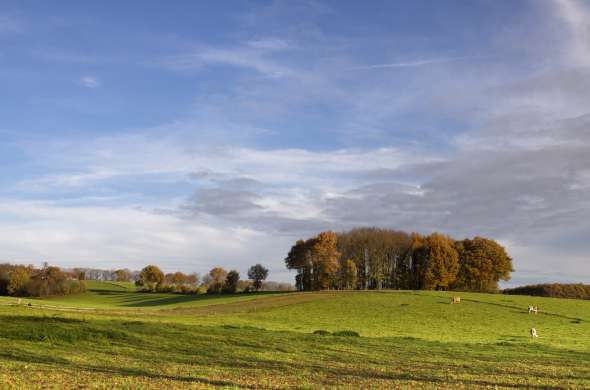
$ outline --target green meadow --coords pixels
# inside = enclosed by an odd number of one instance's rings
[[[243,294],[232,296],[153,294],[136,292],[132,284],[88,282],[88,292],[79,295],[48,299],[23,299],[18,307],[14,298],[0,297],[0,389],[119,388],[123,389],[250,388],[272,389],[367,388],[433,389],[444,388],[590,388],[590,301],[487,294],[461,293],[461,304],[450,305],[452,293],[428,291],[336,292]],[[540,314],[527,314],[528,304],[539,305]],[[342,331],[355,331],[361,337],[332,335]],[[528,333],[533,326],[540,337],[533,340]]]

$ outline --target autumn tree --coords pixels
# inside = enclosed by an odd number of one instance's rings
[[[390,229],[372,228],[357,228],[350,231],[338,234],[338,249],[341,253],[341,267],[349,259],[353,260],[357,269],[357,286],[364,289],[373,288],[377,289],[384,288],[399,288],[407,275],[403,273],[408,271],[403,266],[404,257],[407,253],[410,242],[410,238],[407,233]]]
[[[172,273],[165,274],[165,278],[166,284],[180,286],[186,284],[188,281],[188,276],[181,272],[176,272]]]
[[[86,279],[86,271],[82,269],[78,268],[74,268],[73,271],[74,274],[77,279],[81,281]]]
[[[335,287],[339,263],[338,261],[340,254],[337,249],[337,235],[333,232],[327,231],[319,234],[316,238],[311,249],[312,255],[314,289],[318,290],[323,289],[327,289]]]
[[[199,284],[199,275],[196,273],[192,273],[186,276],[186,283],[194,286]]]
[[[28,284],[28,292],[30,295],[44,297],[44,296],[59,295],[64,295],[63,287],[64,283],[62,283],[66,277],[59,267],[49,265],[45,263],[42,269],[35,272],[31,277],[31,283]]]
[[[259,291],[262,286],[262,282],[266,279],[268,275],[268,271],[265,267],[260,264],[257,264],[250,267],[248,271],[248,278],[253,281],[253,286],[256,291]]]
[[[238,285],[239,279],[240,281],[240,276],[239,272],[235,270],[232,270],[227,273],[224,284],[223,289],[224,293],[232,293],[232,294],[237,292]]]
[[[4,264],[0,264],[0,295],[25,296],[45,297],[45,296],[74,294],[85,291],[85,286],[83,282],[75,278],[72,273],[63,272],[60,268],[46,264],[40,269],[36,269],[32,266]]]
[[[26,285],[26,295],[41,297],[57,295],[65,295],[79,293],[85,291],[85,286],[83,282],[72,278],[66,273],[62,271],[59,267],[51,266],[45,263],[42,269],[31,271],[30,280]]]
[[[119,282],[127,282],[131,280],[131,272],[127,269],[120,269],[115,271],[115,280]]]
[[[504,249],[495,241],[479,237],[470,240],[454,241],[451,237],[436,233],[426,236],[416,233],[407,234],[401,231],[377,228],[358,228],[342,233],[324,232],[312,238],[297,241],[285,259],[286,268],[297,270],[296,283],[297,290],[309,290],[329,288],[347,288],[370,289],[392,288],[403,289],[461,289],[479,291],[492,291],[497,289],[499,280],[508,280],[512,271],[512,261]]]
[[[142,269],[139,275],[138,281],[141,286],[148,290],[155,291],[158,285],[161,285],[164,281],[164,274],[158,266],[152,265],[148,265]]]
[[[354,261],[350,259],[343,262],[341,269],[341,275],[340,280],[341,278],[341,288],[348,289],[353,289],[356,287],[357,279],[357,270],[356,265]]]
[[[410,236],[410,243],[404,256],[403,265],[405,275],[402,288],[415,289],[415,290],[424,288],[424,280],[426,269],[425,241],[425,237],[417,233],[412,233]]]
[[[221,293],[227,276],[227,271],[220,267],[216,267],[211,269],[209,273],[209,278],[208,293]]]
[[[32,267],[19,266],[15,266],[13,270],[10,273],[10,280],[8,284],[7,291],[9,295],[16,296],[21,296],[26,294],[26,289],[28,284],[30,280],[30,276],[33,270]]]
[[[496,241],[480,237],[476,237],[472,239],[466,239],[456,242],[456,247],[459,254],[461,264],[456,282],[453,286],[458,289],[464,289],[472,291],[496,291],[500,280],[510,280],[510,273],[513,271],[512,260],[506,252],[505,248],[500,245]]]
[[[459,256],[451,238],[438,233],[434,233],[426,238],[424,245],[420,253],[424,257],[423,262],[425,267],[424,280],[424,288],[435,290],[448,290],[451,285],[455,282],[459,268]]]
[[[311,251],[311,247],[313,244],[313,240],[303,241],[305,240],[298,240],[290,250],[285,260],[285,263],[288,269],[293,269],[297,270],[296,283],[296,287],[298,291],[311,290],[312,286],[312,270]]]

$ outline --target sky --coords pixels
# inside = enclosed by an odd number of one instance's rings
[[[215,265],[246,272],[248,266],[259,262],[269,267],[271,280],[291,281],[294,275],[284,268],[283,259],[294,241],[328,229],[338,231],[367,225],[426,233],[439,231],[459,239],[479,235],[499,240],[513,258],[515,270],[510,285],[554,281],[590,281],[590,9],[590,2],[573,0],[375,1],[153,1],[49,2],[0,0],[0,261],[39,264],[44,261],[61,266],[140,269],[147,264],[159,264],[164,270],[205,273]]]

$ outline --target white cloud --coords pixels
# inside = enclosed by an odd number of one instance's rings
[[[367,70],[376,69],[417,67],[458,61],[472,59],[480,59],[485,58],[480,56],[463,56],[459,57],[437,58],[428,59],[424,59],[404,62],[399,62],[379,64],[361,66],[353,67],[352,70]]]
[[[281,273],[282,264],[276,268],[272,254],[281,256],[288,244],[287,240],[265,237],[256,232],[241,228],[216,227],[208,221],[188,222],[169,215],[164,215],[127,207],[96,207],[88,206],[66,207],[47,202],[38,202],[3,199],[0,203],[0,213],[3,217],[0,221],[2,256],[1,261],[13,261],[38,264],[45,261],[64,266],[81,266],[110,268],[127,267],[138,269],[149,263],[160,264],[167,271],[176,270],[206,272],[215,265],[239,269],[244,272],[251,263],[262,261]],[[259,249],[262,244],[266,248],[263,254]]]
[[[227,146],[205,143],[199,138],[188,138],[180,134],[171,134],[165,128],[161,131],[169,134],[135,135],[96,138],[92,140],[61,142],[54,143],[45,141],[39,144],[25,146],[33,156],[42,148],[45,152],[42,163],[52,165],[50,169],[62,171],[19,183],[23,189],[62,187],[76,188],[98,182],[103,182],[122,176],[142,176],[151,177],[159,175],[183,179],[191,172],[209,171],[233,177],[246,176],[270,185],[290,185],[295,184],[328,186],[345,184],[350,174],[383,168],[394,169],[406,164],[437,161],[434,156],[405,151],[394,148],[364,149],[341,149],[322,152],[303,149],[276,149],[264,150],[252,148]]]
[[[564,22],[569,34],[566,44],[566,48],[565,54],[570,62],[569,65],[578,66],[586,66],[590,65],[590,12],[585,6],[584,1],[574,0],[556,0],[554,3],[557,9],[557,12]]]
[[[202,46],[196,49],[189,50],[189,52],[167,58],[160,62],[161,65],[176,70],[190,70],[199,69],[205,66],[220,65],[227,65],[256,71],[258,73],[270,78],[276,78],[294,76],[294,71],[287,66],[272,58],[273,51],[282,51],[291,47],[286,41],[278,39],[265,39],[245,42],[239,46],[231,47],[212,47]]]
[[[290,42],[282,39],[274,38],[262,38],[264,39],[259,39],[247,41],[246,45],[257,49],[270,50],[283,50],[288,49],[293,47]]]
[[[251,260],[252,250],[281,270],[281,260],[291,241],[322,229],[343,229],[366,224],[421,231],[441,230],[457,236],[481,234],[506,240],[521,275],[541,260],[551,265],[551,256],[540,257],[546,244],[561,241],[561,235],[590,228],[577,222],[581,218],[590,218],[586,180],[590,169],[588,137],[576,129],[586,129],[583,117],[578,122],[566,121],[561,126],[540,131],[557,139],[576,140],[565,144],[542,144],[535,148],[506,149],[501,146],[473,152],[467,150],[445,157],[390,148],[320,151],[297,149],[262,149],[205,145],[198,141],[190,142],[182,135],[125,136],[56,144],[46,142],[43,163],[61,170],[75,166],[76,173],[42,177],[37,182],[39,191],[45,190],[48,198],[69,187],[74,196],[81,187],[108,189],[123,175],[132,175],[149,192],[118,205],[99,206],[103,200],[82,199],[85,207],[62,201],[28,202],[3,201],[0,208],[5,254],[16,258],[44,258],[91,264],[108,264],[113,258],[135,267],[152,260],[168,267],[182,267],[193,262],[200,272],[218,261],[229,267],[245,267]],[[154,173],[171,182],[193,180],[185,194],[173,199],[147,200],[151,190],[162,185],[151,180]],[[578,268],[590,272],[580,261],[582,252],[571,251],[566,269]],[[225,244],[225,233],[236,246]],[[520,139],[519,132],[510,137]]]
[[[99,79],[95,76],[89,75],[87,75],[82,77],[78,80],[78,84],[84,87],[92,89],[99,87],[101,84]]]
[[[534,27],[543,44],[521,39],[522,33],[509,36],[511,42],[525,42],[530,58],[497,57],[493,52],[489,61],[463,61],[482,57],[460,56],[449,58],[420,56],[420,51],[393,53],[391,58],[424,58],[420,60],[366,65],[355,69],[407,68],[402,79],[393,72],[349,72],[359,58],[351,48],[368,42],[349,40],[344,45],[319,34],[310,43],[294,33],[287,39],[267,37],[217,47],[201,46],[163,61],[167,68],[189,70],[221,65],[245,69],[226,90],[197,101],[190,118],[127,135],[80,140],[48,140],[24,146],[33,166],[46,172],[43,176],[30,178],[10,190],[24,198],[46,199],[42,202],[5,200],[0,208],[3,252],[16,259],[44,257],[80,265],[104,266],[118,261],[135,268],[152,261],[170,268],[196,263],[198,272],[214,264],[244,267],[247,263],[260,260],[280,269],[290,241],[324,228],[342,229],[358,225],[378,225],[426,232],[436,229],[459,236],[481,234],[504,240],[515,260],[517,275],[533,275],[536,268],[557,268],[555,258],[563,252],[559,267],[574,276],[577,269],[590,273],[585,257],[590,207],[588,118],[590,74],[582,65],[588,64],[588,13],[583,3],[563,0],[538,9],[560,10],[557,18],[551,13]],[[301,137],[298,147],[279,146],[284,135]],[[97,88],[101,82],[92,74],[79,80],[80,85]],[[561,28],[547,30],[545,22],[557,23]],[[573,248],[567,251],[547,248],[561,245]],[[407,122],[432,128],[408,128]],[[297,122],[297,130],[281,130]]]

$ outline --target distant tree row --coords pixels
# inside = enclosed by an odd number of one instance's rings
[[[590,285],[582,284],[569,284],[553,283],[551,284],[541,284],[522,286],[503,290],[503,294],[518,295],[527,295],[547,297],[582,299],[590,299]]]
[[[132,281],[141,286],[140,275],[141,271],[132,271],[128,269],[106,270],[91,268],[73,268],[70,272],[81,280],[91,280],[110,281],[127,282]],[[208,288],[211,276],[210,273],[205,275],[202,280],[197,273],[187,274],[180,272],[164,274],[164,282],[160,284],[160,288],[181,293],[183,292],[188,293],[196,288],[203,290]],[[282,283],[269,281],[265,281],[268,275],[268,270],[259,264],[250,268],[248,272],[248,276],[249,280],[239,280],[238,285],[238,290],[249,290],[280,291],[292,290],[292,285],[288,283]]]
[[[235,270],[227,271],[220,267],[215,267],[201,279],[197,273],[187,274],[177,272],[165,274],[160,268],[154,265],[148,265],[140,271],[131,271],[127,269],[122,269],[110,271],[86,268],[75,268],[68,271],[46,264],[42,268],[38,269],[31,265],[0,264],[0,295],[46,297],[46,296],[75,294],[86,291],[84,281],[90,276],[95,280],[103,280],[123,282],[133,281],[142,291],[151,292],[168,292],[186,294],[208,293],[215,294],[260,291],[288,291],[294,289],[290,283],[265,282],[268,276],[268,269],[258,263],[248,269],[248,280],[241,280],[239,272]]]
[[[513,270],[512,261],[503,247],[494,240],[478,237],[471,239],[455,240],[449,236],[437,233],[425,236],[420,234],[379,228],[359,228],[343,233],[323,232],[312,238],[297,241],[284,260],[288,269],[298,270],[295,279],[297,290],[346,289],[409,289],[491,291],[497,291],[499,280],[509,280],[510,274]]]
[[[85,291],[85,286],[83,282],[79,280],[74,273],[62,271],[59,267],[51,266],[45,264],[42,268],[37,269],[32,266],[5,264],[0,264],[0,295],[44,297],[58,295],[66,295],[78,293]]]
[[[143,291],[150,292],[169,292],[187,294],[193,294],[204,291],[210,294],[220,294],[225,293],[230,294],[240,292],[260,291],[262,289],[264,280],[268,277],[268,270],[259,263],[249,268],[248,275],[249,281],[241,280],[239,272],[235,270],[227,271],[220,267],[216,267],[210,270],[201,280],[197,274],[186,275],[180,272],[164,274],[159,267],[153,265],[149,265],[142,269],[139,274],[136,283]],[[279,288],[289,289],[290,285],[278,285]]]
[[[102,269],[90,268],[73,268],[70,272],[74,273],[81,280],[115,281],[134,281],[138,278],[139,271],[132,271],[128,269],[106,270]]]

